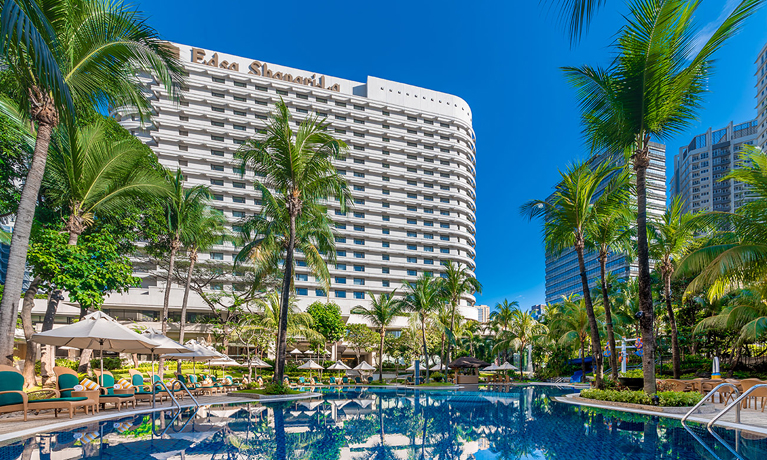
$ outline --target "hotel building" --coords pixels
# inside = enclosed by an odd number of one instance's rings
[[[765,150],[767,150],[767,43],[759,53],[756,62],[757,70],[755,74],[757,81],[756,86],[757,114],[756,122],[757,126],[757,135],[755,144]]]
[[[730,180],[722,180],[737,164],[744,145],[755,145],[757,141],[758,119],[736,124],[732,123],[720,129],[714,130],[710,128],[705,133],[695,136],[688,145],[679,149],[679,153],[674,158],[674,169],[669,186],[669,195],[673,198],[677,196],[684,200],[684,211],[693,213],[714,211],[733,212],[750,200],[749,193],[750,185]]]
[[[327,203],[335,228],[338,263],[330,268],[332,282],[328,293],[317,283],[298,252],[295,284],[300,309],[317,300],[331,300],[339,304],[345,317],[352,307],[368,302],[368,293],[387,293],[427,272],[440,277],[448,260],[465,265],[473,273],[475,269],[476,151],[471,109],[460,97],[370,76],[362,83],[180,44],[173,44],[188,75],[179,103],[172,102],[161,85],[147,79],[147,89],[152,95],[155,114],[152,124],[144,127],[133,114],[117,110],[115,119],[153,149],[161,164],[173,171],[180,167],[189,185],[208,185],[213,193],[213,204],[229,221],[234,232],[242,220],[260,212],[260,193],[254,186],[254,176],[248,171],[241,175],[234,154],[245,141],[264,133],[268,118],[281,98],[287,105],[296,125],[315,114],[326,120],[329,131],[348,144],[348,154],[335,165],[348,182],[354,203],[345,215],[334,200]],[[142,278],[142,287],[111,296],[105,308],[160,308],[165,287],[157,267],[136,263],[136,275]],[[199,257],[231,264],[239,249],[231,243],[217,245]],[[473,296],[465,296],[461,304],[470,316],[477,317]],[[173,286],[171,308],[180,308],[182,288]],[[210,287],[223,290],[238,288],[238,278]],[[199,298],[191,299],[190,312],[208,309]]]
[[[551,254],[546,254],[545,267],[545,283],[546,303],[556,303],[561,301],[563,296],[574,294],[582,295],[583,291],[577,255],[573,249],[568,249],[558,256]],[[651,142],[649,147],[650,159],[646,180],[647,188],[647,210],[648,218],[661,215],[665,212],[666,200],[666,186],[665,145]],[[636,263],[630,263],[624,254],[612,253],[607,258],[607,271],[625,279],[638,276],[638,267]],[[584,255],[590,289],[596,286],[600,273],[600,267],[597,253],[593,251],[587,251]]]

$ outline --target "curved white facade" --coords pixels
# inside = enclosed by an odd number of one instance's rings
[[[174,43],[189,75],[180,105],[169,101],[163,88],[150,82],[156,113],[153,126],[143,127],[129,115],[118,111],[117,120],[152,147],[164,167],[182,169],[191,184],[208,184],[215,195],[214,204],[232,223],[259,212],[259,193],[255,190],[252,174],[241,178],[233,157],[240,143],[258,134],[280,97],[285,101],[297,123],[313,112],[327,118],[330,129],[350,146],[347,158],[337,162],[337,170],[346,177],[355,200],[352,210],[343,216],[334,202],[328,203],[337,234],[338,265],[331,268],[332,282],[329,297],[341,306],[345,315],[354,306],[367,303],[367,293],[388,292],[427,271],[438,277],[448,259],[475,269],[476,150],[470,107],[460,97],[372,77],[361,83]],[[299,265],[295,283],[301,308],[322,297],[322,291],[306,268]],[[199,257],[231,262],[238,250],[228,242]],[[160,287],[154,277],[145,277],[144,288]],[[474,297],[465,297],[464,305],[472,305]]]

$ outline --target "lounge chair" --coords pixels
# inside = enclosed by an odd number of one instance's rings
[[[356,377],[355,378],[355,383],[358,384],[362,384],[362,379],[358,376]]]
[[[758,402],[761,401],[762,411],[764,413],[765,405],[767,401],[767,388],[761,387],[763,388],[758,388],[748,395],[747,400],[743,402],[746,403],[746,407],[750,407],[750,402],[752,398],[754,401],[754,410],[758,409]],[[767,384],[767,381],[763,381],[755,378],[741,380],[741,383],[744,393],[756,385],[761,384]]]
[[[329,384],[332,385],[336,385],[336,381],[335,377],[331,376],[329,379]]]
[[[240,388],[240,384],[236,383],[234,379],[231,375],[225,375],[223,379],[223,383],[225,387],[228,391],[232,391],[236,390]]]
[[[79,385],[79,377],[76,371],[66,367],[57,366],[53,368],[56,378],[57,386],[61,396],[62,397],[72,397],[71,392],[75,390],[74,386]],[[96,392],[93,398],[89,398],[92,404],[84,407],[87,416],[88,408],[90,406],[92,414],[98,412],[99,404],[97,393]]]
[[[115,380],[113,375],[109,371],[105,371],[101,375],[99,371],[95,371],[98,377],[98,382],[100,386],[99,390],[101,393],[99,396],[99,405],[114,404],[119,412],[124,404],[127,408],[129,404],[135,409],[136,402],[135,393],[127,394],[116,394],[114,391]]]
[[[162,401],[169,398],[167,392],[159,386],[153,386],[145,381],[142,373],[135,369],[130,369],[129,372],[134,391],[134,396],[137,401],[152,401],[153,397],[157,397]]]
[[[342,379],[342,383],[345,385],[349,385],[350,383],[349,378],[345,376]]]
[[[62,397],[58,389],[48,389],[27,393],[23,391],[24,383],[24,377],[18,370],[10,366],[0,365],[0,413],[6,413],[19,411],[23,412],[24,421],[27,421],[28,410],[39,411],[49,409],[53,409],[55,417],[58,417],[58,412],[64,409],[68,410],[71,419],[78,408],[82,407],[85,412],[85,407],[93,403],[86,397]],[[30,400],[28,395],[46,392],[55,394],[56,398]]]
[[[373,378],[374,377],[370,376],[368,377],[367,378],[367,383],[370,384],[373,382]]]
[[[177,386],[174,378],[171,382],[164,382],[169,390],[174,396],[178,396],[180,400],[183,399],[184,391],[179,384]],[[151,374],[152,378],[152,382],[154,383],[156,388],[162,388],[164,389],[160,383],[162,381],[159,375],[155,374]]]
[[[692,387],[689,382],[684,381],[675,379],[667,379],[663,381],[669,386],[671,391],[680,392],[684,392],[691,391]]]
[[[194,377],[191,375],[188,376],[183,374],[178,373],[175,374],[176,380],[184,384],[189,391],[193,395],[198,395],[202,393],[201,386],[197,386],[200,385],[196,383],[196,377],[193,384],[191,377]]]

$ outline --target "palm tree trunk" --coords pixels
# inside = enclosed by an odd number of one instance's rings
[[[642,315],[639,321],[643,344],[643,354],[642,358],[644,379],[644,389],[647,394],[654,394],[656,390],[654,354],[655,356],[654,325],[654,319],[649,262],[649,249],[647,237],[647,220],[646,171],[649,166],[649,135],[638,137],[639,148],[635,151],[634,166],[636,178],[637,204],[638,208],[637,217],[637,257],[639,273],[638,278],[638,294],[640,310]]]
[[[440,356],[441,364],[444,365],[445,361],[445,343],[446,335],[443,331],[441,339],[441,345]]]
[[[174,235],[170,249],[169,263],[164,296],[164,301],[161,322],[161,331],[163,335],[167,335],[169,310],[169,305],[173,274],[176,254],[180,246],[179,237]],[[161,379],[164,375],[164,358],[160,357],[158,361],[158,374]]]
[[[423,349],[426,362],[426,376],[425,383],[428,383],[429,379],[430,370],[429,369],[430,365],[425,332],[425,319],[426,318],[422,317],[422,328],[421,326],[422,331]],[[419,377],[420,376],[416,376],[416,382]]]
[[[586,382],[586,375],[585,354],[585,340],[581,339],[580,342],[580,352],[582,376],[582,382]]]
[[[26,259],[39,190],[42,182],[52,130],[58,122],[58,116],[53,105],[53,101],[49,99],[42,103],[47,106],[48,117],[32,117],[39,121],[36,138],[36,143],[28,174],[24,183],[17,211],[7,264],[7,269],[3,295],[0,304],[0,364],[13,365],[14,336],[26,264]]]
[[[601,349],[598,326],[589,289],[583,251],[584,251],[583,241],[581,235],[581,241],[576,243],[575,248],[577,253],[583,292],[588,317],[592,345],[592,349],[595,360],[594,374],[596,387],[600,389],[603,387],[602,380],[602,360]]]
[[[611,377],[614,382],[618,379],[617,359],[616,346],[611,311],[611,306],[608,293],[608,289],[606,281],[606,269],[607,253],[603,252],[599,257],[600,263],[602,296],[605,310],[605,323],[610,353],[609,361],[611,368]]]
[[[451,302],[452,309],[451,314],[450,331],[453,335],[455,340],[454,332],[455,322],[456,302]],[[447,353],[445,361],[442,362],[445,364],[451,362],[452,350],[452,341],[448,341],[447,348]]]
[[[287,325],[292,274],[293,253],[295,244],[296,222],[296,217],[291,214],[290,222],[288,248],[287,248],[285,260],[285,270],[282,287],[279,323],[278,332],[278,340],[276,354],[275,370],[273,380],[276,383],[281,383],[283,379],[287,342]]]
[[[681,364],[680,349],[678,339],[678,333],[671,296],[671,272],[663,269],[664,293],[666,300],[666,304],[669,321],[669,325],[671,330],[672,350],[673,373],[674,379],[679,379],[681,374]]]
[[[197,249],[196,246],[191,248],[190,256],[189,260],[190,264],[189,266],[185,284],[185,289],[182,304],[179,335],[179,343],[184,344],[184,333],[186,322],[186,314],[188,303],[188,299],[190,291],[191,280],[194,266],[197,259]],[[181,360],[178,359],[177,372],[181,374]]]
[[[48,331],[53,328],[56,313],[59,301],[63,299],[62,291],[59,289],[53,289],[48,296],[48,300],[41,330],[41,332]],[[41,347],[41,383],[45,386],[55,375],[53,371],[55,360],[54,356],[55,352],[55,348],[50,345],[45,345]]]
[[[31,338],[35,331],[34,331],[31,314],[34,303],[35,295],[37,294],[39,286],[42,280],[38,275],[31,282],[25,293],[21,313],[21,321],[26,341],[26,349],[23,373],[25,384],[25,388],[36,385],[36,381],[35,364],[38,345],[31,341]]]
[[[385,335],[385,327],[382,327],[380,331],[380,335],[379,358],[379,383],[383,383],[382,371],[383,355]]]

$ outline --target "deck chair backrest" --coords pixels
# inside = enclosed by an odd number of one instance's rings
[[[71,397],[71,392],[74,387],[79,384],[79,378],[77,372],[67,367],[56,366],[53,370],[57,378],[57,386],[60,391],[62,397]]]
[[[15,367],[4,365],[0,365],[0,391],[23,391],[24,381],[23,375]],[[25,403],[24,402],[22,395],[14,393],[8,393],[4,394],[0,394],[0,406]]]
[[[98,380],[100,385],[106,389],[108,395],[114,395],[114,388],[115,380],[113,376],[110,372],[105,371],[102,375],[99,376]]]

